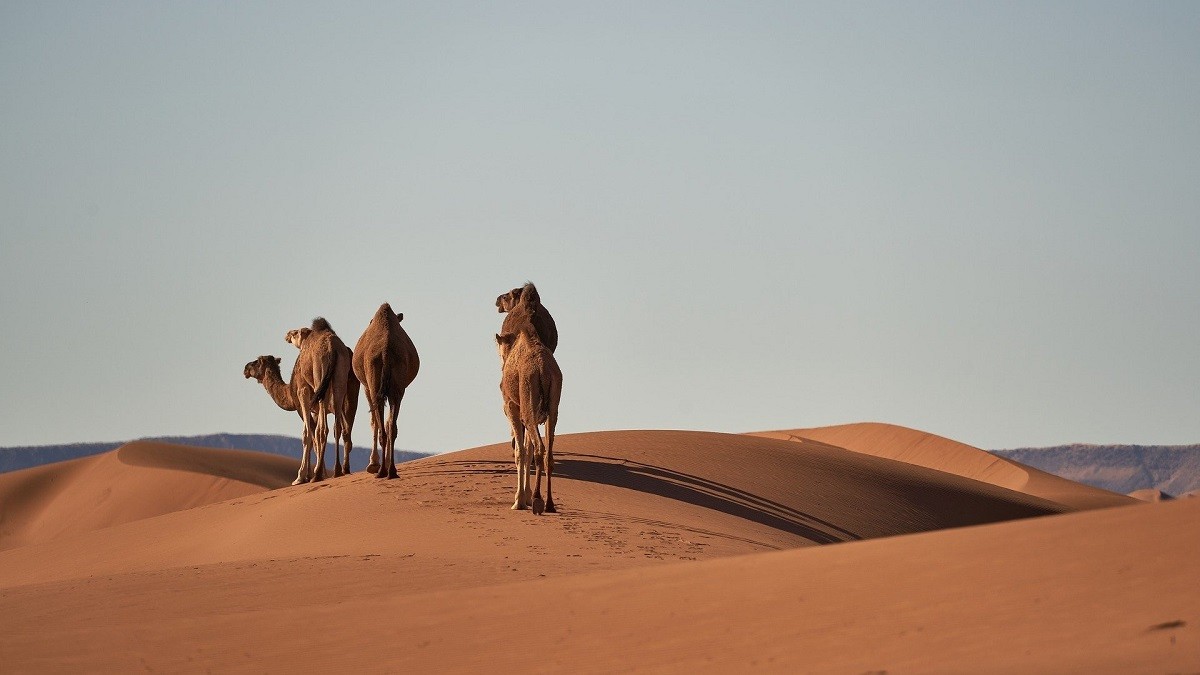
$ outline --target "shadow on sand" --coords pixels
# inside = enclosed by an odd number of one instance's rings
[[[625,459],[573,453],[556,454],[554,477],[614,486],[660,496],[728,514],[795,535],[819,544],[835,543],[858,540],[862,537],[832,523],[783,504],[737,488],[692,475],[657,466]],[[446,462],[427,467],[411,467],[415,475],[511,475],[516,467],[510,462],[491,460],[467,460]]]
[[[656,466],[628,460],[587,455],[565,453],[555,458],[555,476],[615,486],[656,495],[725,513],[799,536],[819,544],[826,544],[857,540],[861,537],[834,524],[788,506],[739,489],[703,478]]]

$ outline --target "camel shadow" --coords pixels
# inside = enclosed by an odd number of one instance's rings
[[[827,544],[858,540],[863,538],[830,522],[775,501],[726,485],[696,476],[644,463],[597,456],[564,453],[555,458],[554,476],[620,487],[656,495],[724,513],[796,535],[819,544]]]

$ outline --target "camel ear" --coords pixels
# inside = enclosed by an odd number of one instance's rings
[[[511,345],[515,342],[516,334],[510,333],[506,333],[501,335],[497,335],[496,338],[498,344]]]
[[[399,322],[403,321],[404,315],[404,314],[399,312],[395,315],[397,316],[397,321]]]
[[[302,340],[312,333],[312,329],[306,327],[300,329],[299,332]]]

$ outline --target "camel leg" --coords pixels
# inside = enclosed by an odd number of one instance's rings
[[[381,457],[380,466],[376,476],[384,479],[394,477],[394,464],[392,460],[395,438],[397,431],[396,417],[399,409],[394,402],[390,402],[386,422],[383,426]]]
[[[341,442],[343,433],[343,428],[342,417],[340,413],[335,413],[334,441],[335,449],[335,459],[334,476],[339,477],[343,475],[343,466],[341,460],[344,455]]]
[[[384,428],[382,421],[383,417],[382,402],[378,405],[372,404],[370,411],[371,415],[372,437],[372,451],[366,471],[373,474],[378,472],[380,464],[379,458],[381,442],[381,434]]]
[[[389,440],[387,448],[387,477],[390,479],[398,478],[395,459],[395,444],[398,433],[397,424],[397,418],[403,395],[402,391],[390,411],[389,420]]]
[[[528,465],[524,437],[524,426],[517,420],[510,422],[514,441],[514,460],[516,464],[518,486],[514,498],[514,502],[511,508],[515,510],[523,510],[527,508]]]
[[[342,469],[343,476],[351,474],[350,461],[350,454],[353,446],[351,437],[352,433],[352,425],[347,420],[343,420],[343,426],[342,437],[344,444],[344,451],[343,455],[344,461]]]
[[[308,482],[310,477],[311,466],[310,461],[310,451],[312,442],[311,419],[306,410],[302,410],[301,415],[304,420],[304,429],[302,435],[302,454],[300,467],[296,478],[292,484],[296,485]]]
[[[551,410],[546,423],[546,451],[544,457],[544,466],[546,474],[547,485],[545,510],[548,514],[557,512],[552,495],[551,479],[554,465],[553,453],[554,437],[557,414],[557,410]]]
[[[307,483],[309,478],[308,449],[307,441],[302,441],[303,446],[302,453],[302,457],[296,479],[292,483],[292,485],[297,485]]]
[[[545,449],[537,423],[532,420],[526,420],[526,427],[527,438],[532,441],[532,460],[535,466],[535,488],[533,493],[532,502],[533,511],[535,515],[542,515],[545,505],[541,493],[542,468],[545,458]]]
[[[312,482],[318,482],[326,479],[325,457],[328,435],[328,423],[325,409],[323,404],[318,404],[314,438],[314,449],[316,457],[316,461],[312,478]]]

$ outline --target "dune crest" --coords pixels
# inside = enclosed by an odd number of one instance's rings
[[[256,452],[202,448],[147,441],[136,441],[106,453],[0,475],[0,549],[7,549],[51,540],[277,488],[289,482],[288,472],[294,471],[294,463],[286,458]]]
[[[1132,498],[1070,481],[957,441],[926,432],[891,424],[872,422],[799,429],[753,432],[749,435],[788,440],[801,443],[816,441],[857,452],[895,460],[965,477],[1049,500],[1074,509],[1104,508],[1138,503]]]

